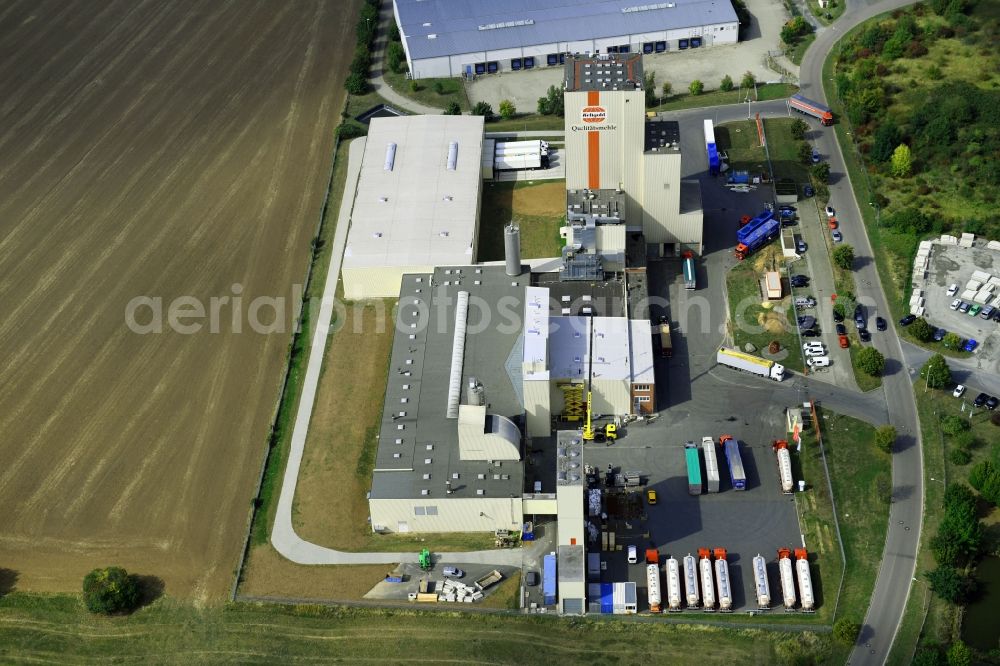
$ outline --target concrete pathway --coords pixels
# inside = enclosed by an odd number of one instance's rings
[[[336,291],[349,229],[355,192],[366,140],[363,136],[352,141],[349,147],[347,177],[331,254],[329,269],[310,347],[301,396],[292,432],[289,457],[283,478],[271,540],[272,545],[284,557],[299,564],[388,564],[403,561],[417,561],[418,553],[380,552],[344,552],[325,547],[303,540],[295,531],[292,519],[295,493],[322,366],[326,343],[330,328]],[[435,563],[450,564],[477,563],[483,564],[521,566],[523,555],[520,548],[500,550],[443,553],[435,553]]]
[[[380,9],[378,29],[375,40],[375,52],[373,56],[369,82],[374,92],[380,96],[392,105],[415,114],[438,115],[443,114],[443,109],[426,105],[408,98],[395,91],[387,84],[382,75],[384,67],[386,49],[388,42],[389,31],[394,21],[391,3],[383,3]]]

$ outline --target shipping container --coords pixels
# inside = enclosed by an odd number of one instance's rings
[[[556,555],[550,554],[543,557],[543,596],[545,605],[555,605],[557,598],[557,564]]]
[[[614,611],[614,583],[602,583],[600,587],[601,593],[601,597],[600,606],[602,614],[612,614]]]
[[[736,439],[729,435],[724,435],[720,437],[720,442],[723,446],[725,456],[728,464],[731,482],[734,490],[746,490],[747,482],[738,442]]]
[[[720,477],[714,439],[707,436],[702,438],[702,450],[704,454],[706,473],[705,477],[706,485],[706,489],[708,493],[718,493],[720,489]]]
[[[698,449],[694,442],[687,442],[685,445],[685,455],[688,477],[689,495],[700,495],[702,492],[702,482]]]
[[[593,553],[588,553],[587,558],[587,566],[588,578],[592,581],[596,581],[600,579],[600,554],[595,552]]]

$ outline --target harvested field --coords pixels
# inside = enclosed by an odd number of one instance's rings
[[[329,173],[333,131],[344,99],[341,85],[354,44],[353,17],[359,3],[300,0],[294,3],[208,3],[144,0],[2,0],[0,9],[0,155],[0,299],[5,305],[0,337],[5,359],[0,375],[0,458],[0,562],[16,572],[19,590],[78,590],[83,573],[98,565],[119,564],[134,572],[163,578],[166,594],[203,600],[222,597],[232,580],[289,346],[295,284],[302,283]],[[184,334],[168,320],[168,306],[178,296],[191,296],[209,313],[216,296],[217,327],[206,316],[183,319],[180,324],[204,324],[198,333]],[[163,300],[138,310],[137,322],[150,325],[159,306],[164,332],[137,334],[126,325],[126,308],[141,295]],[[285,298],[284,311],[268,303],[256,314],[250,303],[258,296]],[[262,324],[278,321],[271,334],[250,330],[257,314]]]

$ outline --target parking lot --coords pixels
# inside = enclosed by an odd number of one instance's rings
[[[965,339],[974,339],[980,344],[974,354],[992,359],[997,354],[1000,326],[997,322],[985,320],[978,316],[973,317],[950,308],[952,301],[961,296],[974,271],[982,271],[995,275],[1000,274],[1000,253],[986,249],[984,243],[970,248],[936,243],[931,248],[930,261],[926,277],[922,283],[915,281],[913,286],[924,290],[926,314],[925,319],[933,325],[955,333]],[[947,294],[948,287],[953,284],[959,284],[958,294],[952,297]]]

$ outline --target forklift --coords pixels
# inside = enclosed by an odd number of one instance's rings
[[[423,548],[419,555],[419,565],[422,571],[427,571],[432,570],[433,566],[429,549]]]

